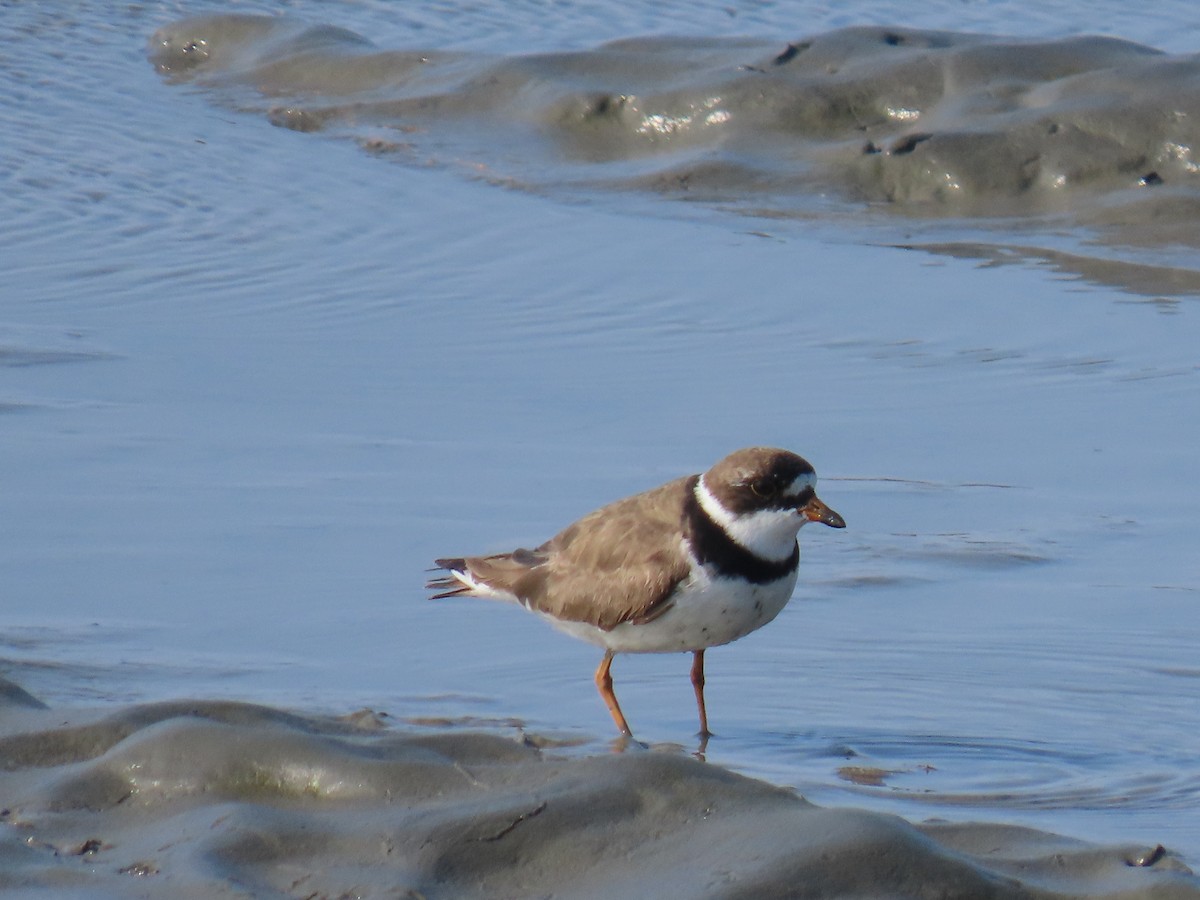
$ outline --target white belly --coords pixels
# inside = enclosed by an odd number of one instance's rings
[[[557,628],[578,638],[619,653],[690,651],[728,643],[746,635],[773,620],[790,600],[796,581],[796,571],[768,584],[753,584],[744,580],[713,577],[703,569],[698,571],[676,590],[672,607],[652,621],[642,624],[624,623],[609,631],[584,623],[560,621],[544,616]]]

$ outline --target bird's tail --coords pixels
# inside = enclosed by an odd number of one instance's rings
[[[435,560],[436,571],[440,570],[446,573],[428,580],[426,587],[437,592],[430,599],[464,596],[485,597],[519,602],[517,582],[532,569],[546,562],[546,556],[538,551],[520,549],[509,553],[478,557],[444,558]]]
[[[443,558],[435,560],[435,568],[427,571],[443,573],[428,580],[425,586],[427,590],[433,590],[439,592],[432,595],[429,599],[441,599],[470,593],[473,588],[471,581],[465,576],[468,571],[468,562],[466,558]]]

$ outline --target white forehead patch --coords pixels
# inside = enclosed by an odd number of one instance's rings
[[[706,486],[702,475],[695,488],[695,493],[700,506],[711,519],[718,525],[737,543],[761,559],[778,562],[788,559],[794,551],[798,530],[806,520],[795,509],[781,509],[761,510],[748,515],[736,515],[725,508]],[[800,481],[799,477],[792,486],[798,495],[804,487],[795,488]]]
[[[789,487],[783,492],[785,496],[792,497],[797,497],[807,489],[811,488],[815,491],[817,484],[817,475],[813,472],[806,472],[798,475]]]

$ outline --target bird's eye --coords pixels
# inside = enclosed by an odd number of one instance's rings
[[[760,481],[750,483],[751,492],[760,498],[767,499],[775,496],[777,492],[777,487],[773,482],[767,481]]]

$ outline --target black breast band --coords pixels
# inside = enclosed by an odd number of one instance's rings
[[[778,580],[795,571],[799,561],[799,545],[795,544],[792,552],[786,559],[778,561],[761,558],[736,542],[708,515],[700,504],[695,489],[700,476],[694,476],[688,481],[684,511],[684,533],[694,555],[699,562],[713,568],[724,577],[740,577],[756,584],[767,584]]]

